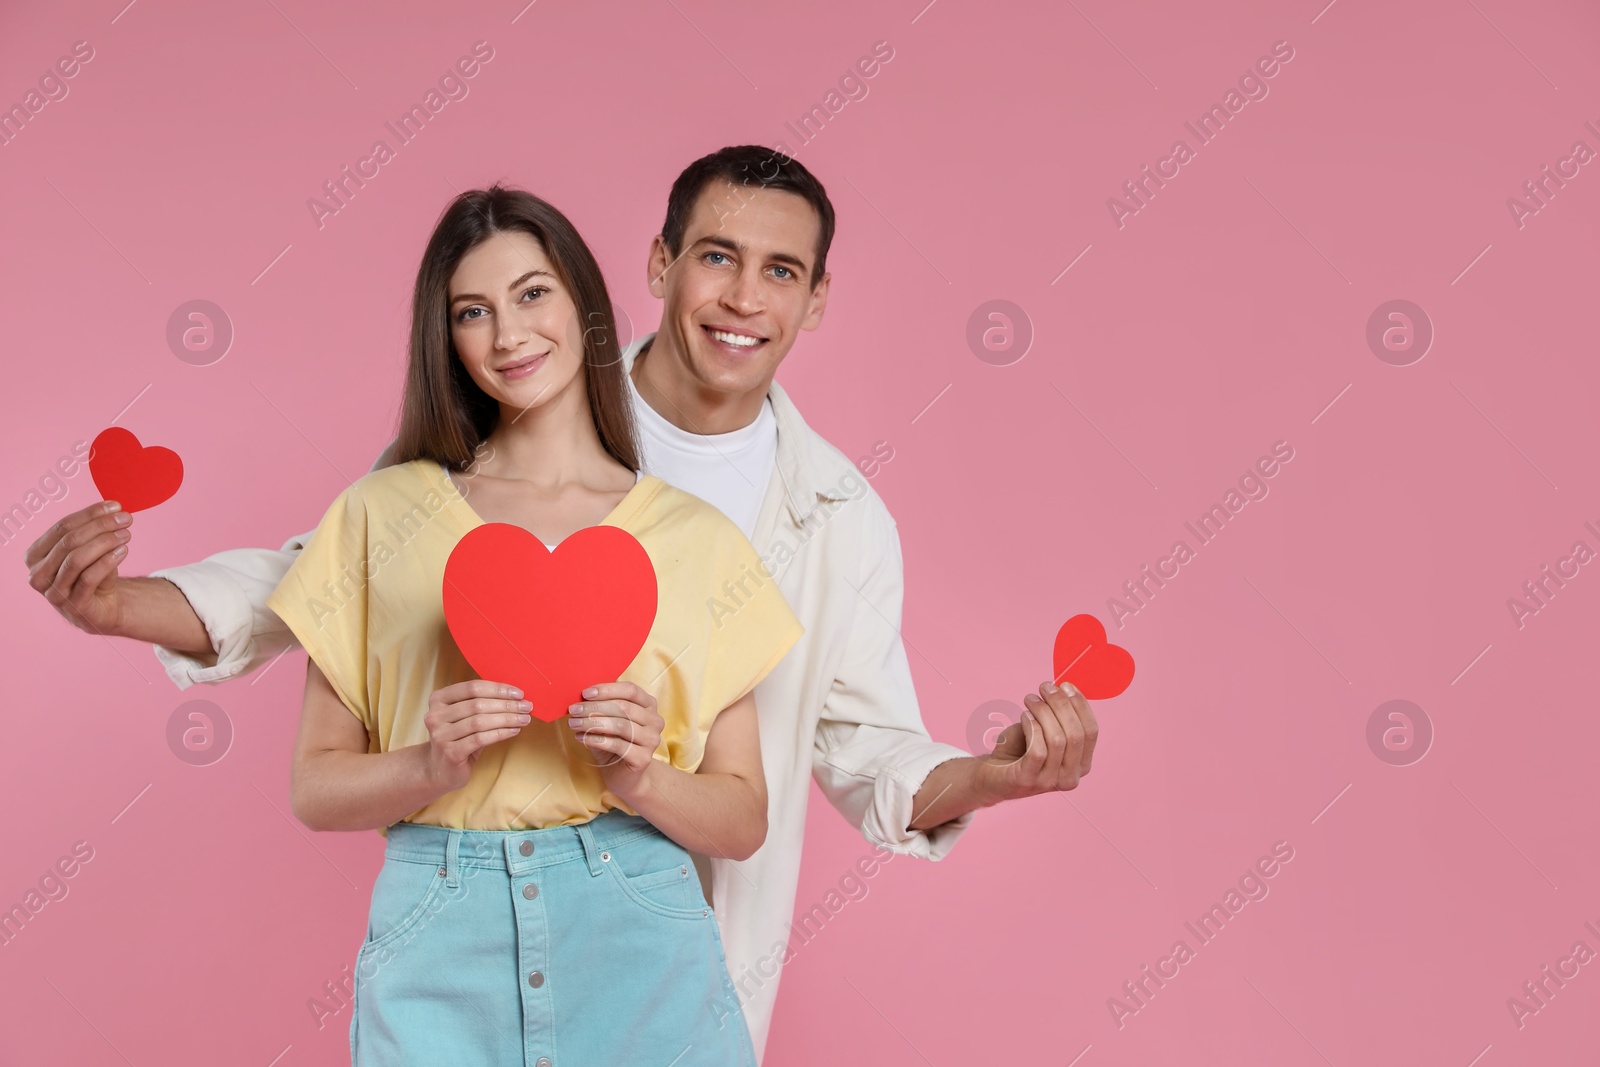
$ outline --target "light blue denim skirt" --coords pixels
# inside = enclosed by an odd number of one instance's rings
[[[582,825],[523,831],[456,830],[404,822],[388,827],[385,859],[373,890],[367,937],[357,957],[350,1045],[354,1067],[744,1067],[755,1065],[752,1042],[727,967],[715,916],[707,904],[690,854],[643,818],[611,810]]]

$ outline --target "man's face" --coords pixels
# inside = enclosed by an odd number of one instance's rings
[[[665,300],[660,331],[669,332],[685,367],[702,388],[730,394],[763,393],[800,330],[816,329],[822,319],[830,276],[813,277],[820,220],[806,200],[791,192],[713,182],[702,191],[687,224],[679,254],[674,257],[661,237],[654,239],[648,268],[651,292]]]

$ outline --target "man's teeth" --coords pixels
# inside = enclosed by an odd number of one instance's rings
[[[713,338],[724,343],[730,344],[740,347],[750,347],[760,343],[760,338],[714,330],[709,331]]]

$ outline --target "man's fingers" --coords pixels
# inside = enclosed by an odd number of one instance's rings
[[[1086,731],[1074,699],[1077,689],[1069,683],[1063,686],[1049,684],[1045,692],[1045,698],[1054,710],[1067,738],[1067,748],[1061,768],[1064,788],[1074,788],[1083,771],[1083,752],[1086,742]],[[1083,700],[1080,694],[1076,700]]]
[[[115,575],[117,567],[126,555],[126,544],[121,544],[101,556],[83,570],[69,591],[67,599],[82,611],[97,594],[100,586],[106,579]]]
[[[1028,727],[1021,721],[1004,727],[995,740],[991,756],[1015,762],[1026,753],[1029,737]]]
[[[131,519],[127,514],[120,513],[95,515],[62,532],[37,561],[30,565],[30,586],[49,597],[52,590],[64,596],[84,566],[132,536],[126,524],[117,524],[116,518]]]
[[[1040,687],[1044,697],[1034,697],[1033,712],[1044,729],[1050,748],[1044,771],[1047,785],[1059,789],[1070,789],[1076,785],[1082,744],[1082,729],[1068,698],[1058,689],[1048,684]]]
[[[1022,758],[1030,776],[1037,778],[1043,774],[1049,759],[1049,745],[1048,736],[1034,709],[1043,703],[1030,695],[1024,697],[1024,707],[1023,724],[1027,732],[1027,746]]]
[[[25,562],[30,570],[46,557],[65,535],[98,518],[113,514],[114,503],[103,501],[88,506],[63,517],[49,527],[29,548],[25,556]]]
[[[89,567],[101,562],[114,551],[127,543],[126,530],[114,530],[95,536],[66,553],[55,576],[44,591],[47,599],[54,603],[69,599],[76,600],[76,590],[83,574]],[[119,562],[123,558],[120,554],[113,562]]]
[[[1098,737],[1098,725],[1097,720],[1088,701],[1077,688],[1069,683],[1063,683],[1061,688],[1067,696],[1083,730],[1083,743],[1079,765],[1080,776],[1089,774],[1094,751]]]

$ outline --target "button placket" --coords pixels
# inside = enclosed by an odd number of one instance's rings
[[[547,976],[543,969],[531,969],[525,972],[526,984],[523,991],[525,1009],[523,1041],[532,1049],[547,1045],[552,1037],[549,998],[543,991]],[[514,850],[516,856],[511,862],[513,891],[517,880],[527,878],[519,891],[524,902],[535,902],[541,893],[540,886],[532,878],[542,873],[542,869],[524,861],[537,851],[533,840],[525,839],[507,845],[508,854]],[[530,932],[543,929],[544,921],[538,910],[543,907],[536,902],[516,906],[518,926]],[[531,941],[524,940],[520,963],[524,966],[544,964],[545,960],[545,946],[541,937]],[[543,1055],[536,1062],[539,1067],[553,1067],[551,1058]]]

